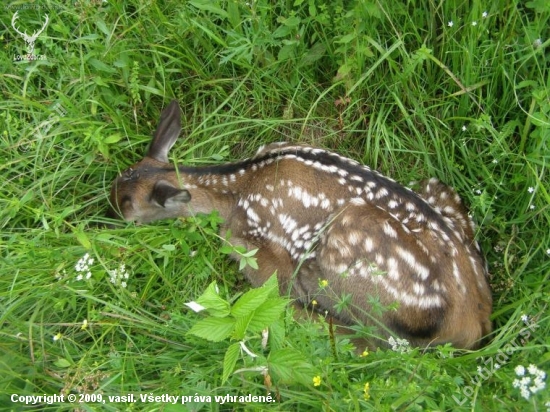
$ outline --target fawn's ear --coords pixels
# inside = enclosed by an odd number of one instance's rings
[[[147,155],[152,158],[161,162],[168,163],[168,153],[176,141],[181,130],[181,112],[177,100],[174,100],[162,111],[159,123],[155,132],[149,149]]]
[[[180,189],[174,186],[166,180],[160,180],[155,183],[151,195],[151,200],[155,202],[161,206],[165,208],[170,208],[177,207],[184,203],[188,203],[191,199],[191,196],[188,190]]]

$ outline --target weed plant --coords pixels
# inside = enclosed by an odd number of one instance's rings
[[[477,1],[304,0],[74,1],[45,0],[32,2],[6,1],[0,8],[0,179],[0,409],[31,410],[11,395],[91,394],[80,403],[39,403],[39,410],[227,411],[231,410],[362,411],[374,410],[541,411],[550,410],[546,373],[550,372],[550,178],[550,3],[542,0]],[[249,156],[262,144],[283,140],[317,145],[361,161],[403,183],[434,176],[457,188],[478,226],[476,235],[488,260],[494,297],[494,332],[484,349],[459,352],[448,346],[425,352],[394,340],[392,348],[359,354],[347,338],[330,339],[329,320],[310,318],[294,321],[292,305],[285,312],[272,292],[250,292],[235,264],[226,259],[227,245],[216,233],[221,221],[214,215],[145,225],[121,224],[109,229],[104,227],[109,187],[116,175],[143,156],[162,108],[177,97],[184,111],[182,136],[171,154],[173,162],[194,165],[226,162]],[[261,319],[273,327],[266,349],[258,324],[213,336],[196,328],[214,313],[230,321],[264,311],[260,297],[277,301],[277,310]],[[31,34],[50,18],[32,50],[11,24],[16,10],[18,30]],[[185,405],[171,405],[161,399],[140,402],[139,394],[189,396]],[[214,396],[267,396],[274,402],[256,402],[230,398],[222,405]],[[210,311],[208,316],[184,305],[197,300]],[[242,251],[248,264],[255,264],[253,251]],[[114,397],[132,394],[137,402]]]

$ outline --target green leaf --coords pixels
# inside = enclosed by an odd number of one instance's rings
[[[206,308],[209,314],[215,317],[227,317],[230,313],[230,306],[228,302],[220,297],[217,289],[217,285],[215,281],[209,285],[205,291],[197,300],[197,302]]]
[[[58,360],[54,362],[54,365],[60,368],[67,368],[71,366],[72,365],[71,362],[64,358],[59,358]]]
[[[282,348],[284,343],[285,333],[285,325],[283,319],[280,319],[275,322],[269,326],[269,331],[268,329],[269,334],[268,343],[271,350],[278,350]]]
[[[242,253],[242,256],[247,257],[251,257],[255,256],[259,249],[255,248],[257,249],[255,249]]]
[[[257,259],[253,257],[247,257],[243,255],[239,262],[239,270],[243,270],[244,268],[248,266],[252,268],[257,270],[259,267],[257,261]]]
[[[546,0],[533,0],[535,1],[530,1],[525,3],[526,7],[534,9],[538,13],[550,12],[550,3]]]
[[[301,66],[306,66],[310,65],[314,63],[323,57],[326,53],[326,47],[318,41],[310,48],[306,54],[302,56],[300,63]]]
[[[249,329],[249,324],[254,315],[254,311],[242,317],[236,319],[235,326],[232,336],[232,338],[238,340],[242,340],[245,336],[246,333]]]
[[[220,318],[210,317],[196,323],[189,331],[188,333],[213,342],[218,342],[224,340],[230,336],[235,326],[235,320],[229,317]]]
[[[293,30],[289,27],[284,25],[281,25],[272,33],[273,38],[279,38],[288,36],[292,31]]]
[[[360,2],[361,6],[362,6],[369,16],[374,17],[380,19],[382,18],[382,14],[376,2]]]
[[[269,297],[274,293],[278,293],[278,283],[275,275],[272,275],[261,288],[252,289],[247,292],[236,302],[231,310],[231,314],[236,318],[242,317],[254,311]]]
[[[233,253],[234,249],[231,245],[225,244],[219,250],[220,253],[228,255],[232,253]]]
[[[252,289],[243,294],[235,304],[231,310],[231,314],[236,318],[244,317],[249,314],[255,310],[267,299],[269,292],[268,288],[260,287],[262,288]]]
[[[550,119],[548,116],[541,112],[534,112],[531,118],[532,122],[535,126],[542,127],[550,127]]]
[[[91,243],[87,235],[83,232],[82,228],[78,228],[78,229],[73,230],[73,232],[78,242],[86,249],[91,249]]]
[[[269,370],[283,382],[287,382],[288,383],[298,381],[298,382],[307,383],[311,378],[313,368],[311,364],[308,363],[300,352],[292,348],[284,348],[279,350],[274,350],[269,354],[268,359]]]
[[[105,144],[113,144],[118,142],[122,139],[122,135],[120,133],[116,133],[104,139],[104,141]]]
[[[287,306],[289,300],[277,297],[268,299],[255,310],[253,316],[250,320],[248,326],[248,331],[253,333],[261,331],[275,322],[279,319]]]
[[[337,43],[346,44],[350,42],[356,38],[358,36],[354,33],[350,33],[341,37],[337,40],[334,41],[334,43]]]
[[[286,26],[291,27],[296,27],[300,24],[301,20],[300,17],[296,16],[291,16],[291,17],[284,19],[280,19],[280,22]]]
[[[262,287],[270,288],[270,292],[268,296],[270,298],[279,297],[279,287],[278,283],[277,272],[275,272],[275,273],[271,275],[269,279],[266,281]]]
[[[117,71],[116,70],[105,63],[95,58],[90,58],[87,62],[93,67],[98,70],[101,71],[109,73],[114,73]]]
[[[192,0],[188,3],[201,10],[210,12],[219,16],[224,19],[229,17],[228,13],[217,5],[214,1],[208,0]]]
[[[95,20],[95,24],[99,30],[107,36],[110,36],[111,34],[110,30],[108,29],[106,24],[105,21],[100,18],[96,19]]]
[[[227,380],[229,376],[233,371],[235,367],[240,351],[240,343],[236,343],[229,346],[224,356],[223,367],[222,384]]]

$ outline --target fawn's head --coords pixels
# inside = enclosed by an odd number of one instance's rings
[[[112,186],[110,196],[111,209],[108,213],[110,217],[121,217],[125,220],[143,223],[161,219],[174,218],[181,215],[181,206],[191,200],[190,194],[187,190],[179,188],[175,169],[168,161],[168,153],[176,141],[181,130],[181,113],[177,101],[173,100],[163,111],[146,156],[139,162],[133,165],[116,178]]]

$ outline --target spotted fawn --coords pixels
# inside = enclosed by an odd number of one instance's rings
[[[256,256],[259,269],[247,267],[243,272],[253,286],[261,286],[275,271],[282,291],[308,307],[315,299],[315,308],[330,315],[341,325],[364,324],[378,327],[382,339],[393,335],[407,339],[415,347],[451,343],[458,348],[476,348],[491,329],[492,300],[485,263],[474,237],[473,224],[458,196],[452,189],[435,179],[423,181],[416,192],[357,162],[325,150],[304,145],[277,143],[261,147],[254,157],[233,163],[201,167],[172,166],[167,155],[181,132],[181,112],[175,100],[163,112],[146,157],[119,176],[113,183],[110,198],[113,213],[127,220],[142,223],[217,211],[224,220],[222,236],[230,229],[232,245],[258,250]],[[342,299],[349,300],[344,309],[338,311],[333,307]],[[373,302],[392,310],[373,310]]]

